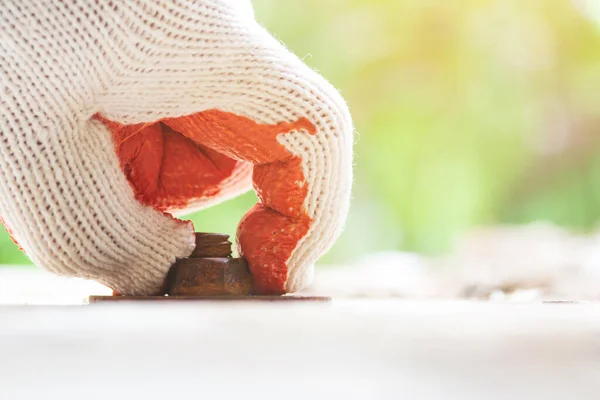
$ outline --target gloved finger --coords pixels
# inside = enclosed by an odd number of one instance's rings
[[[270,294],[285,293],[289,270],[287,262],[298,245],[299,241],[306,236],[313,220],[308,216],[304,204],[309,190],[302,166],[302,158],[293,154],[276,140],[280,134],[295,132],[305,135],[315,135],[317,131],[315,126],[304,117],[293,123],[282,123],[275,125],[257,124],[249,119],[218,111],[207,111],[188,117],[162,120],[165,124],[189,137],[197,143],[204,145],[230,157],[255,163],[253,178],[254,186],[260,201],[244,218],[239,226],[238,243],[241,249],[241,254],[248,260],[254,280],[254,288],[257,293]]]
[[[22,91],[17,89],[9,77],[8,84],[8,95],[2,98],[9,107],[0,107],[0,212],[13,237],[35,264],[57,274],[96,280],[123,294],[141,295],[154,294],[160,290],[168,270],[177,258],[187,257],[194,248],[193,226],[141,205],[135,198],[131,188],[120,170],[110,132],[98,121],[81,121],[73,114],[49,117],[46,113],[35,114],[33,109],[21,110],[31,118],[16,120],[10,118],[22,100]],[[49,113],[53,107],[37,103],[36,110],[42,109]]]
[[[154,3],[146,7],[124,6],[123,17],[136,26],[129,34],[137,50],[131,58],[126,73],[114,81],[101,101],[103,114],[107,119],[126,124],[161,121],[199,144],[222,153],[231,158],[259,164],[254,173],[254,183],[262,203],[252,210],[240,224],[238,236],[242,254],[247,257],[254,276],[264,277],[260,292],[279,293],[298,290],[311,279],[312,265],[333,243],[340,234],[348,211],[352,178],[352,152],[353,130],[348,108],[338,92],[323,78],[312,70],[270,35],[232,0],[202,1],[197,7],[180,3],[166,8]],[[282,213],[289,204],[292,211]]]

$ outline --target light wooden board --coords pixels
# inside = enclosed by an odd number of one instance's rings
[[[274,302],[222,303],[176,302],[124,303],[116,307],[108,302],[90,306],[0,306],[0,399],[172,399],[189,398],[306,400],[311,399],[353,399],[570,400],[597,400],[600,384],[600,306],[593,304],[501,304],[446,301],[420,302],[389,300],[337,301],[330,303]]]

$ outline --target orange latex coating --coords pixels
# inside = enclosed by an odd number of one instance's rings
[[[277,162],[255,166],[253,173],[253,180],[256,193],[262,203],[257,204],[241,221],[238,229],[237,240],[241,252],[248,261],[253,275],[255,292],[263,294],[285,294],[285,283],[287,276],[287,267],[286,262],[300,239],[305,236],[309,229],[311,220],[306,214],[303,205],[308,190],[301,167],[301,159],[297,156],[282,162]]]
[[[307,193],[307,187],[301,167],[301,159],[297,157],[281,162],[277,162],[255,166],[253,173],[253,181],[256,194],[262,203],[284,215],[294,218],[301,218],[304,214],[303,203]]]
[[[14,244],[18,246],[19,250],[24,251],[23,249],[18,242],[14,237],[14,234],[12,230],[8,227],[3,218],[0,217],[0,224],[2,224],[5,229],[5,231],[9,234],[11,241],[13,241]]]
[[[122,125],[104,120],[112,131],[116,142],[117,152],[123,171],[132,185],[139,201],[161,211],[166,211],[173,208],[183,208],[194,199],[216,196],[219,192],[219,184],[233,173],[237,161],[197,144],[160,122],[152,124]]]
[[[277,135],[297,130],[304,130],[311,134],[316,134],[316,127],[306,118],[301,118],[292,123],[284,122],[272,125],[258,124],[248,118],[216,110],[209,110],[189,116],[162,120],[165,124],[193,140],[195,142],[210,148],[233,159],[246,161],[256,164],[261,164],[284,160],[293,156],[285,147],[277,142]]]
[[[283,122],[276,124],[259,124],[248,118],[216,110],[209,110],[188,116],[164,119],[156,123],[125,126],[103,120],[113,132],[121,165],[141,201],[160,210],[183,207],[195,198],[219,195],[219,183],[231,175],[238,160],[254,163],[253,181],[256,192],[261,202],[251,209],[239,224],[237,236],[240,253],[248,261],[257,294],[284,294],[288,269],[287,262],[298,243],[307,234],[311,221],[303,205],[308,191],[301,165],[301,159],[295,156],[276,140],[278,135],[296,131],[304,131],[310,134],[317,134],[317,129],[307,118],[301,118],[294,122]]]
[[[311,220],[306,215],[299,218],[293,218],[287,217],[259,203],[254,206],[243,218],[238,228],[237,242],[250,267],[253,280],[254,289],[257,294],[284,294],[288,271],[286,263],[299,240],[307,234]]]

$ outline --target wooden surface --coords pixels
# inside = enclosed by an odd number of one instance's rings
[[[600,387],[600,308],[595,305],[561,304],[527,305],[453,302],[365,301],[335,301],[331,303],[131,303],[116,307],[106,304],[89,307],[55,307],[41,306],[0,308],[0,399],[178,399],[185,398],[302,400],[325,399],[546,400],[597,400]]]
[[[0,399],[59,399],[63,400],[128,399],[179,399],[183,398],[309,400],[316,399],[505,400],[597,400],[600,392],[600,303],[531,303],[531,304],[453,301],[409,301],[397,299],[334,299],[330,302],[149,302],[99,303],[93,306],[17,305],[7,304],[79,304],[91,293],[109,293],[94,283],[55,277],[36,270],[0,271],[0,318]]]

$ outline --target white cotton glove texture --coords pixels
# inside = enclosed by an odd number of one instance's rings
[[[303,206],[313,222],[289,258],[286,291],[297,291],[311,280],[313,263],[334,243],[342,229],[348,210],[352,177],[352,123],[346,104],[335,89],[270,35],[255,21],[249,1],[229,0],[171,1],[104,1],[80,0],[47,2],[24,0],[1,2],[0,11],[0,214],[11,234],[35,264],[57,274],[94,279],[122,294],[141,295],[159,293],[169,267],[179,258],[187,257],[194,248],[193,226],[140,204],[120,167],[110,130],[93,116],[97,115],[122,124],[144,123],[215,109],[246,117],[264,125],[307,118],[318,128],[316,136],[293,132],[280,135],[277,140],[293,154],[302,158],[302,167],[309,189]],[[248,190],[249,179],[239,179],[216,200],[220,201]]]

